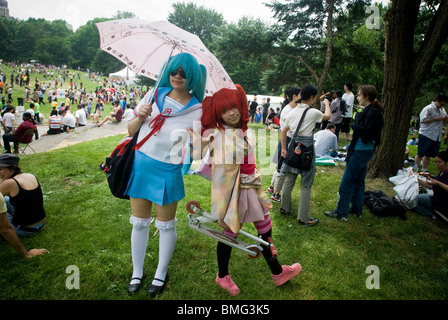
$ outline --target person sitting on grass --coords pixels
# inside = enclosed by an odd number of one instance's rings
[[[61,117],[56,109],[55,109],[51,111],[48,124],[49,128],[46,133],[45,133],[41,136],[48,135],[59,134],[62,132]]]
[[[21,256],[26,258],[30,258],[50,252],[46,249],[36,249],[26,250],[21,242],[14,229],[9,222],[7,218],[6,212],[7,212],[6,206],[3,195],[0,194],[0,235],[18,252]]]
[[[428,179],[418,179],[419,185],[431,190],[433,190],[433,195],[431,195],[424,193],[418,195],[418,204],[413,210],[424,216],[433,217],[436,210],[438,211],[446,217],[448,217],[448,151],[440,151],[436,156],[434,161],[438,171],[439,171],[438,175],[434,177],[428,175]]]
[[[86,112],[81,104],[78,104],[76,114],[75,112],[76,124],[77,127],[82,126],[86,126],[87,124],[87,116]]]
[[[60,114],[62,117],[61,126],[62,124],[62,131],[65,132],[73,131],[75,129],[76,123],[76,118],[72,115],[70,111],[69,112],[70,107],[69,106],[64,109],[62,109],[60,110]]]
[[[115,100],[113,103],[114,111],[110,113],[110,116],[106,116],[102,122],[97,125],[100,126],[101,126],[108,121],[110,121],[113,123],[120,123],[122,119],[123,115],[123,110],[121,106],[119,104],[119,100]]]
[[[1,180],[0,187],[0,234],[21,256],[29,258],[49,252],[45,249],[34,249],[27,251],[20,242],[19,237],[27,237],[35,235],[42,230],[45,223],[45,212],[43,206],[43,198],[41,189],[39,183],[33,174],[22,173],[18,165],[20,158],[11,154],[2,154],[0,157],[0,176]],[[9,197],[4,198],[4,195],[9,195]]]
[[[338,146],[336,132],[336,125],[332,123],[327,125],[326,129],[318,131],[314,134],[315,148],[316,157],[337,157],[338,153],[337,152]]]

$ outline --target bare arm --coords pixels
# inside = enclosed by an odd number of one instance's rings
[[[281,135],[281,147],[282,147],[281,151],[281,155],[284,159],[286,157],[287,153],[287,133],[289,129],[289,128],[285,126],[282,128]]]
[[[331,112],[329,100],[325,98],[323,102],[325,106],[325,110],[324,115],[322,121],[327,121],[329,120],[331,116]]]
[[[20,241],[15,231],[8,221],[5,213],[0,213],[0,235],[18,252],[21,256],[26,258],[30,258],[47,253],[50,253],[45,249],[32,249],[28,251],[24,248],[23,244]]]
[[[437,117],[431,118],[425,121],[423,121],[420,123],[426,124],[433,123],[431,122],[443,121],[445,123],[447,121],[447,117],[445,116],[439,116],[441,117]]]
[[[432,187],[431,188],[432,190],[433,186],[438,186],[444,190],[446,192],[448,192],[448,185],[445,184],[439,181],[434,179],[428,178],[426,182],[428,184]]]
[[[138,131],[145,120],[151,115],[152,111],[152,104],[144,104],[139,107],[138,116],[138,117],[130,121],[128,125],[128,132],[130,136],[134,136]]]

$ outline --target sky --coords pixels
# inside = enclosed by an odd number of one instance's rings
[[[172,4],[178,2],[193,2],[208,9],[213,9],[217,12],[222,14],[226,22],[236,22],[243,16],[247,16],[255,18],[259,18],[265,21],[270,21],[272,14],[269,8],[262,4],[271,0],[37,0],[8,0],[8,5],[10,16],[23,20],[30,18],[43,18],[50,21],[60,19],[67,21],[72,26],[74,30],[83,25],[88,21],[98,17],[110,18],[118,11],[127,11],[135,13],[138,18],[150,21],[167,20],[169,13],[173,11]]]

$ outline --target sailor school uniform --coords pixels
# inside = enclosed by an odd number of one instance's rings
[[[166,95],[173,89],[164,87],[157,90],[157,98],[153,106],[151,115],[145,120],[140,128],[132,171],[125,194],[133,198],[146,199],[159,205],[169,204],[182,199],[185,195],[182,171],[182,159],[183,151],[189,136],[186,129],[193,127],[194,121],[200,121],[202,114],[202,105],[194,95],[187,105],[183,105]],[[154,90],[146,94],[134,111],[134,117],[138,117],[138,111],[141,105],[150,103]]]

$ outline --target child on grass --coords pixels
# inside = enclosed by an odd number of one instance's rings
[[[266,242],[272,233],[272,225],[269,213],[272,205],[262,189],[262,177],[255,163],[255,135],[247,126],[249,119],[246,95],[242,87],[237,85],[237,90],[222,89],[210,97],[205,98],[203,102],[202,131],[202,138],[197,131],[189,130],[193,137],[193,155],[196,159],[200,158],[209,151],[212,158],[211,207],[212,217],[218,220],[223,233],[236,239],[243,223],[253,222],[259,235]],[[239,294],[240,290],[229,274],[229,264],[232,247],[218,241],[217,249],[218,273],[215,279],[219,286],[234,296]],[[267,246],[263,246],[262,253],[271,271],[274,283],[278,286],[283,284],[298,274],[302,268],[300,264],[296,263],[291,266],[281,265]]]

